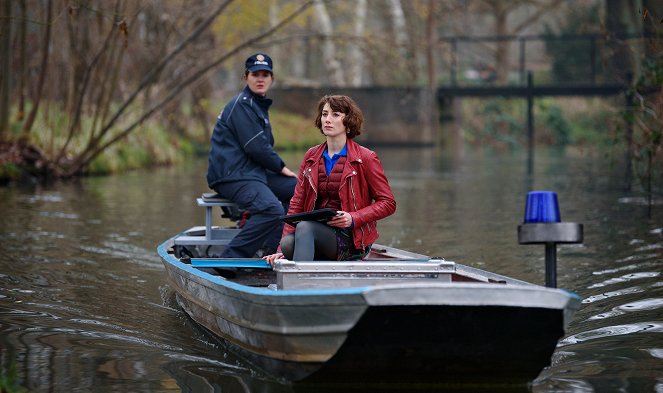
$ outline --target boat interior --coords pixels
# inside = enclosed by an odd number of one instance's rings
[[[410,282],[431,282],[444,283],[467,282],[493,284],[527,284],[523,282],[489,272],[462,265],[436,257],[432,257],[374,243],[368,256],[361,261],[301,261],[277,260],[273,267],[257,255],[253,258],[241,259],[220,258],[223,249],[240,230],[241,214],[231,202],[214,194],[204,194],[197,201],[198,205],[205,208],[206,216],[205,226],[192,227],[173,238],[167,251],[184,263],[188,264],[206,273],[244,285],[254,287],[264,287],[276,290],[303,289],[337,288]],[[236,224],[226,228],[212,225],[212,211],[213,207],[221,207],[222,217],[230,219]]]

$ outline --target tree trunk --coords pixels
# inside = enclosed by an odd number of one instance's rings
[[[363,38],[366,24],[367,6],[367,0],[358,0],[356,6],[356,12],[354,20],[354,43],[350,45],[350,53],[349,57],[350,61],[350,85],[354,87],[360,87],[362,84],[362,76],[365,65],[363,53]]]
[[[400,59],[404,67],[404,74],[407,78],[403,81],[407,84],[416,83],[418,76],[418,66],[416,57],[417,51],[414,47],[408,31],[406,19],[401,0],[389,0],[389,8],[394,30],[395,40]]]
[[[332,38],[333,30],[332,24],[324,2],[321,0],[315,0],[314,3],[315,14],[319,21],[320,28],[323,38],[322,52],[323,60],[325,66],[329,77],[330,84],[333,86],[343,86],[345,81],[340,62],[337,58],[335,45]]]
[[[62,161],[66,154],[69,144],[75,135],[80,129],[80,122],[83,112],[83,108],[92,76],[104,54],[108,52],[113,52],[108,48],[111,47],[112,38],[117,31],[115,27],[116,24],[114,20],[110,27],[108,34],[106,38],[94,57],[92,58],[90,63],[83,72],[82,80],[78,83],[71,85],[71,92],[77,92],[73,96],[71,106],[68,110],[70,121],[67,139],[60,149],[59,154],[55,157],[54,162],[59,163]],[[119,0],[116,4],[115,14],[120,16]],[[94,134],[94,126],[91,130],[91,134]],[[89,95],[93,95],[92,91]]]
[[[496,45],[495,64],[496,79],[499,84],[508,84],[508,76],[510,68],[509,63],[509,42],[505,40],[498,40]],[[507,25],[507,12],[502,3],[497,2],[495,5],[495,19],[496,37],[502,37],[508,34]]]
[[[12,0],[2,0],[2,17],[3,21],[0,28],[0,141],[4,140],[9,131],[9,115],[10,111],[9,104],[10,87],[11,53],[11,23],[12,19],[11,14],[12,10],[11,6]]]
[[[68,77],[67,83],[65,111],[70,119],[73,118],[73,115],[76,97],[77,83],[78,80],[77,73],[79,69],[78,63],[81,55],[77,46],[77,39],[80,33],[80,22],[78,16],[78,7],[70,7],[66,20],[67,32],[69,44],[68,48],[69,52],[67,57]]]
[[[147,109],[121,131],[102,143],[104,136],[110,130],[133,99],[145,88],[149,73],[145,77],[139,86],[106,123],[98,134],[75,159],[62,175],[66,177],[73,176],[80,173],[91,161],[106,149],[125,137],[146,120],[180,94],[189,86],[215,67],[247,48],[268,37],[301,14],[310,6],[312,2],[306,2],[290,14],[282,19],[278,24],[238,44],[233,48],[225,52],[218,58],[193,71],[191,75],[175,85],[167,92],[160,96],[157,102]],[[173,52],[169,53],[157,67],[162,67],[174,57],[176,53],[184,49],[184,47],[193,42],[195,37],[215,19],[228,3],[224,3],[216,12],[211,14],[192,34],[184,39]]]
[[[611,72],[619,78],[618,82],[622,83],[628,86],[640,75],[640,62],[644,52],[641,44],[638,44],[625,39],[625,35],[630,34],[639,34],[643,31],[643,27],[640,17],[640,13],[642,9],[641,1],[637,0],[606,0],[606,28],[613,44],[614,52],[612,57]]]
[[[643,0],[643,31],[646,37],[650,37],[645,41],[650,44],[645,45],[647,52],[647,58],[653,58],[661,51],[661,43],[657,44],[653,42],[654,38],[658,36],[660,39],[660,34],[663,33],[663,3],[659,0]]]
[[[641,5],[628,0],[606,0],[606,28],[614,49],[609,67],[611,74],[617,76],[618,82],[630,87],[636,79],[637,59],[629,44],[624,38],[624,34],[643,31],[634,26],[632,15],[638,18]],[[627,119],[624,132],[624,138],[626,146],[624,154],[624,190],[630,190],[632,186],[633,158],[633,122]],[[630,111],[633,104],[633,94],[626,92],[626,110]]]
[[[436,10],[436,0],[428,0],[428,14],[426,24],[426,56],[427,78],[429,89],[433,91],[436,89],[436,82],[435,55],[437,48],[437,41]]]
[[[33,105],[24,125],[21,138],[27,140],[37,115],[44,85],[48,71],[48,63],[50,50],[52,13],[52,0],[48,0],[46,6],[47,8],[45,24],[46,28],[44,35],[41,66],[38,83],[34,93],[33,100],[32,98]]]
[[[394,31],[395,43],[400,55],[404,60],[407,56],[407,51],[408,33],[407,31],[405,17],[400,0],[389,0],[389,9],[393,25]]]
[[[18,74],[19,72],[18,81],[19,82],[18,91],[19,99],[17,111],[17,120],[22,121],[25,117],[25,94],[27,82],[26,50],[27,44],[27,13],[26,0],[21,0],[20,5],[21,11],[20,16],[19,49],[19,67]]]

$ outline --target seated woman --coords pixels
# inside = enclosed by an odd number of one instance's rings
[[[289,206],[288,215],[324,208],[333,208],[339,213],[325,224],[317,221],[302,221],[294,227],[288,224],[284,226],[280,247],[281,251],[264,257],[271,265],[276,259],[285,258],[296,261],[317,260],[348,260],[361,259],[369,253],[371,246],[377,239],[376,221],[395,213],[396,204],[382,166],[376,154],[352,140],[362,132],[363,115],[359,107],[350,97],[340,95],[324,96],[319,102],[315,125],[326,137],[326,142],[309,149],[303,159],[294,193]]]

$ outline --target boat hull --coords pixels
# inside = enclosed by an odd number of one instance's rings
[[[319,370],[308,377],[308,381],[371,381],[375,383],[443,383],[452,385],[481,384],[524,384],[535,379],[542,369],[548,365],[558,339],[562,337],[562,312],[553,310],[494,306],[479,307],[473,306],[423,306],[414,308],[407,306],[370,307],[350,332],[337,353]]]
[[[494,278],[501,284],[416,282],[335,289],[278,290],[249,287],[201,271],[182,262],[167,252],[168,243],[158,247],[171,283],[177,294],[178,302],[191,318],[228,343],[264,371],[277,377],[294,381],[324,383],[334,382],[372,384],[395,383],[472,384],[525,384],[534,379],[549,362],[556,345],[580,300],[576,295],[563,291],[515,281],[507,286],[499,275]],[[471,274],[476,269],[465,267]]]

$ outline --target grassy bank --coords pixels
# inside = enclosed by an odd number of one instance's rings
[[[205,156],[209,149],[209,140],[219,108],[223,108],[223,102],[209,102],[203,108],[204,115],[196,117],[188,104],[182,104],[178,111],[165,111],[146,121],[131,133],[96,157],[88,166],[84,175],[105,175],[154,166],[175,165],[193,157]],[[609,149],[619,142],[622,132],[622,119],[610,102],[603,100],[564,100],[542,99],[537,101],[535,109],[535,131],[538,144],[563,146],[567,145],[590,149]],[[526,107],[521,100],[495,99],[466,99],[460,108],[461,118],[456,119],[462,127],[465,143],[494,147],[498,149],[516,149],[526,145]],[[0,144],[0,180],[12,180],[28,175],[38,177],[39,163],[21,160],[21,156],[35,155],[45,160],[57,158],[68,137],[69,118],[62,111],[57,109],[58,105],[50,103],[45,116],[39,117],[27,142],[35,152],[11,152],[7,147],[9,143]],[[313,118],[272,110],[270,116],[275,137],[277,151],[304,150],[323,141],[323,137],[313,124]],[[86,130],[94,129],[93,120],[84,118],[81,122],[81,127],[68,144],[64,157],[75,158],[85,147],[91,136]],[[8,142],[16,141],[20,135],[22,122],[13,122]]]
[[[562,99],[554,98],[540,98],[535,101],[534,110],[534,134],[537,144],[557,146],[565,146],[570,145],[587,148],[609,149],[622,138],[623,119],[612,100],[600,98],[567,98]],[[459,109],[462,118],[461,123],[466,142],[470,144],[490,145],[497,148],[512,149],[525,146],[527,142],[527,106],[525,100],[519,99],[493,98],[489,99],[473,98],[466,98]]]
[[[84,175],[104,175],[153,166],[175,165],[193,157],[206,155],[209,149],[209,136],[214,126],[216,114],[207,114],[205,120],[209,119],[209,124],[202,125],[202,121],[197,121],[183,109],[180,113],[156,116],[145,122],[121,140],[112,145],[96,157],[86,168]],[[56,104],[51,104],[45,116],[39,116],[30,134],[26,137],[21,134],[22,121],[11,122],[10,130],[4,141],[0,141],[0,183],[27,178],[39,178],[44,167],[61,155],[63,160],[71,160],[81,153],[92,136],[86,131],[93,128],[93,119],[82,118],[80,130],[69,141],[69,119]],[[314,128],[312,119],[292,114],[275,111],[270,111],[270,118],[275,134],[276,148],[280,150],[290,150],[305,149],[322,141],[321,134]],[[66,145],[66,151],[60,151]]]

